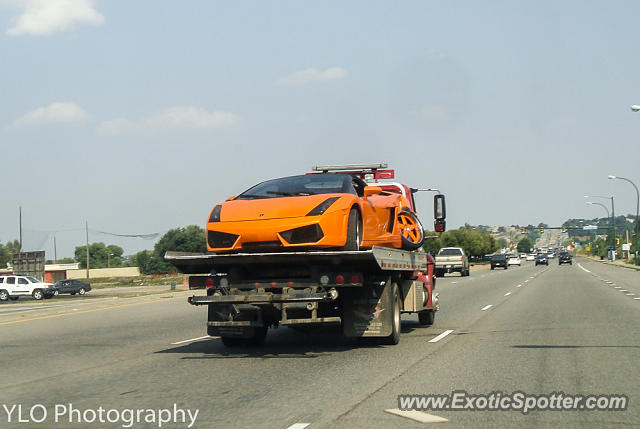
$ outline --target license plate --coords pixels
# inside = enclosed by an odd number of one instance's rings
[[[446,265],[446,268],[451,268],[451,265]]]

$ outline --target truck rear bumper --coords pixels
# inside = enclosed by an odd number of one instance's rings
[[[227,295],[193,296],[188,298],[188,302],[193,305],[226,304],[259,304],[280,303],[311,302],[326,302],[335,300],[338,296],[337,291],[332,290],[325,293],[307,293],[303,292],[297,293],[283,293],[279,294],[271,293],[236,295]]]

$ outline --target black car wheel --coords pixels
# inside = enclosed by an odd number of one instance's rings
[[[32,295],[35,300],[42,300],[44,296],[43,292],[39,289],[37,289],[33,291]]]
[[[9,299],[9,295],[7,291],[5,290],[0,290],[0,301],[7,301]]]
[[[362,239],[362,223],[360,219],[360,215],[358,210],[355,207],[351,209],[348,220],[347,232],[347,236],[345,245],[342,250],[349,251],[356,251],[360,250],[360,246]]]

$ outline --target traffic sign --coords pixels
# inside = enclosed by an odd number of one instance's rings
[[[583,225],[583,230],[596,230],[599,228],[595,225],[585,225],[584,227]]]

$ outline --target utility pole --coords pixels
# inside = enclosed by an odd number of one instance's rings
[[[22,252],[22,216],[21,205],[19,208],[19,253]]]
[[[56,239],[55,234],[53,238],[54,252],[54,264],[57,264],[57,252]]]
[[[613,231],[614,239],[613,243],[614,247],[613,258],[614,262],[617,256],[617,242],[616,237],[617,239],[616,233],[615,216],[614,203],[614,199],[612,195],[611,199],[612,207],[612,217]]]
[[[88,228],[88,221],[86,221],[86,276],[88,280],[90,276],[89,271],[90,273],[90,254],[89,249]]]

